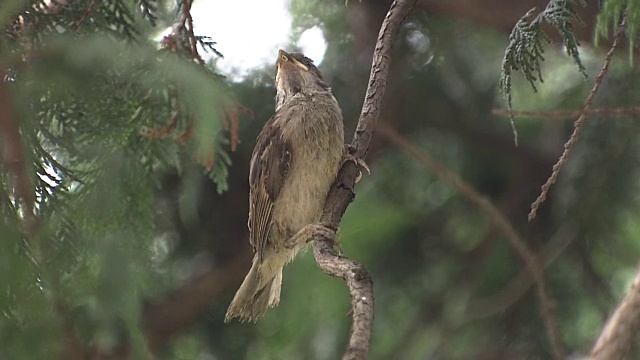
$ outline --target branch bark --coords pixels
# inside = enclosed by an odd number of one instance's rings
[[[607,323],[594,346],[590,355],[589,360],[613,360],[625,358],[635,342],[636,335],[640,329],[640,269],[639,269],[634,280],[632,287],[617,308]]]
[[[35,192],[28,169],[27,159],[23,147],[19,124],[15,114],[11,97],[9,91],[8,84],[5,79],[7,73],[6,69],[0,68],[0,163],[6,170],[12,182],[14,198],[21,202],[24,210],[23,215],[23,229],[26,234],[33,234],[34,230],[35,218],[34,210],[35,206]]]
[[[373,285],[370,275],[364,266],[337,253],[333,247],[334,241],[320,237],[315,237],[313,242],[314,254],[318,266],[327,274],[343,279],[349,289],[351,299],[353,324],[351,329],[349,343],[342,359],[367,359],[374,314]],[[396,0],[391,5],[381,27],[375,49],[368,87],[356,130],[348,151],[354,158],[361,159],[366,156],[380,110],[386,87],[392,49],[401,25],[409,12],[415,4],[417,0]],[[360,167],[355,162],[347,161],[343,165],[338,174],[337,178],[328,195],[321,220],[326,226],[337,229],[345,210],[355,196],[353,190]]]
[[[592,89],[586,99],[583,108],[579,117],[574,123],[574,130],[572,134],[565,144],[563,153],[553,167],[552,174],[541,188],[541,192],[537,199],[531,205],[531,210],[528,216],[530,222],[534,220],[537,214],[538,209],[545,201],[551,186],[557,181],[560,171],[567,161],[570,153],[588,116],[590,110],[594,99],[607,73],[614,53],[618,43],[623,34],[626,27],[626,15],[619,25],[614,38],[613,43],[607,54],[603,65],[596,77]]]
[[[524,269],[515,277],[497,294],[488,298],[476,301],[469,306],[469,319],[475,319],[490,316],[503,312],[526,294],[530,287],[535,283],[528,269]],[[546,268],[562,254],[580,234],[581,228],[575,221],[569,220],[561,225],[549,241],[545,243],[538,255],[542,266]],[[606,183],[612,172],[606,169],[601,169],[598,176],[590,176],[582,193],[593,194],[606,194]],[[616,146],[605,151],[602,155],[612,164],[618,164],[618,158],[628,150],[627,144],[635,133],[629,130],[626,135],[619,138]],[[597,195],[582,199],[580,207],[588,209],[596,207]]]
[[[510,111],[503,109],[493,109],[491,113],[497,116],[508,116],[510,115],[520,117],[534,117],[544,119],[557,119],[561,120],[580,116],[583,112],[583,110],[575,110],[577,111],[567,110],[541,111]],[[595,115],[606,116],[607,118],[617,116],[627,116],[640,114],[640,106],[632,106],[628,107],[602,108],[591,109],[585,112],[589,115]]]

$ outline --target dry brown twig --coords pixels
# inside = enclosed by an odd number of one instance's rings
[[[497,294],[486,299],[479,300],[469,306],[469,319],[475,319],[490,316],[503,312],[526,294],[534,282],[532,277],[528,270],[524,269],[515,277]],[[546,268],[562,254],[578,236],[580,229],[574,222],[569,220],[560,226],[550,240],[545,243],[538,256],[542,264]],[[625,135],[618,139],[618,145],[608,149],[604,157],[611,160],[609,164],[617,164],[617,159],[628,149],[627,144],[635,133],[629,130]],[[610,171],[603,170],[596,176],[590,176],[584,192],[591,194],[602,194],[607,178],[611,175]],[[596,197],[584,198],[583,208],[594,208],[596,201]]]
[[[202,57],[199,53],[197,47],[197,39],[194,33],[193,19],[191,13],[191,9],[193,2],[192,0],[185,0],[185,1],[182,7],[182,12],[179,20],[174,26],[173,32],[174,36],[178,36],[178,34],[181,28],[186,31],[189,43],[189,48],[193,59],[201,66],[205,66],[205,63]]]
[[[173,25],[171,33],[165,36],[160,42],[162,47],[174,53],[184,53],[202,68],[208,76],[216,76],[208,67],[198,49],[198,38],[195,34],[192,13],[193,0],[185,0],[180,9],[180,14],[177,20]],[[175,135],[175,140],[184,146],[193,139],[195,128],[193,119],[191,114],[183,113],[177,105],[180,101],[181,93],[174,88],[170,92],[170,104],[173,114],[169,117],[167,126],[157,129],[151,129],[140,133],[143,137],[154,138]],[[222,131],[229,133],[231,152],[235,151],[239,142],[239,124],[241,115],[245,115],[251,118],[253,115],[251,111],[240,104],[234,96],[230,95],[225,101],[224,108],[224,115],[222,119]],[[212,146],[198,154],[197,162],[204,166],[207,171],[211,171],[216,163],[215,150]],[[185,131],[179,135],[175,134],[180,118],[186,121]]]
[[[326,273],[344,280],[351,295],[351,314],[353,321],[348,346],[342,359],[366,359],[368,354],[374,311],[373,287],[371,278],[364,266],[336,252],[333,239],[316,236],[313,242],[314,256],[319,267]],[[361,159],[366,156],[381,106],[386,87],[392,48],[402,23],[415,4],[417,0],[394,0],[381,26],[374,53],[368,87],[356,130],[350,146],[350,153],[353,157]],[[339,172],[337,178],[328,195],[321,220],[329,228],[337,229],[347,207],[354,198],[353,187],[360,168],[355,162],[346,161]]]
[[[505,109],[492,109],[492,115],[499,116],[508,116],[510,115],[518,117],[535,117],[545,119],[562,119],[573,118],[579,116],[583,113],[583,110],[565,110],[543,111],[509,111]],[[640,114],[640,106],[633,106],[631,107],[605,108],[599,108],[591,109],[585,112],[588,115],[620,116],[632,115],[636,115]]]
[[[13,197],[20,202],[23,207],[23,229],[26,234],[32,234],[36,223],[35,210],[35,189],[28,170],[27,160],[22,143],[19,123],[14,111],[12,101],[7,84],[5,80],[6,74],[6,70],[0,67],[0,143],[2,146],[0,149],[0,165],[2,165],[10,176],[13,188]]]
[[[97,0],[92,0],[91,2],[86,8],[82,16],[73,26],[73,31],[76,32],[81,28],[84,23],[88,20],[95,9],[97,4]]]
[[[613,43],[605,58],[603,66],[596,77],[591,91],[585,100],[584,106],[579,117],[574,123],[574,130],[569,139],[565,144],[563,153],[553,167],[552,174],[541,188],[541,192],[537,199],[532,203],[530,212],[527,220],[532,221],[536,217],[538,209],[546,199],[551,186],[556,182],[560,171],[566,162],[582,128],[592,106],[593,101],[603,81],[604,77],[607,73],[614,53],[618,43],[625,29],[626,17],[624,17],[617,30],[614,37]]]
[[[564,359],[564,350],[562,346],[553,304],[549,295],[544,278],[544,269],[535,253],[525,242],[502,212],[494,206],[492,202],[444,166],[433,159],[429,155],[413,146],[410,142],[388,126],[379,125],[378,132],[408,155],[417,160],[422,166],[436,174],[440,180],[449,185],[459,194],[478,207],[493,226],[501,232],[508,243],[523,260],[527,269],[530,273],[536,286],[536,291],[540,304],[540,312],[544,322],[555,359]]]

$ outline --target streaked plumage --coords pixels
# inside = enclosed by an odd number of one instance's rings
[[[276,77],[276,113],[264,126],[256,142],[250,165],[250,200],[249,220],[250,240],[255,252],[251,269],[234,298],[225,317],[225,322],[237,316],[242,320],[255,321],[262,317],[269,306],[276,306],[279,302],[283,266],[294,258],[299,251],[307,245],[306,239],[291,244],[291,239],[308,225],[318,222],[329,189],[335,178],[342,161],[344,134],[341,110],[326,83],[312,61],[301,54],[290,54],[280,51],[277,64],[278,70]]]

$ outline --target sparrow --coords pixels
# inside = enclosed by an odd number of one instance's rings
[[[225,315],[225,323],[237,316],[241,321],[256,321],[263,317],[269,307],[276,307],[280,300],[283,267],[307,246],[314,234],[333,231],[317,223],[320,219],[327,195],[343,162],[344,132],[342,112],[329,86],[312,60],[300,53],[290,53],[280,50],[276,64],[277,70],[275,78],[276,90],[275,114],[266,122],[257,139],[250,163],[249,183],[250,187],[248,228],[254,252],[251,268],[234,297]]]

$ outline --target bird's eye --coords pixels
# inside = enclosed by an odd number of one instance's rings
[[[280,60],[284,62],[288,61],[288,59],[286,55],[283,54],[279,57],[282,59]]]

